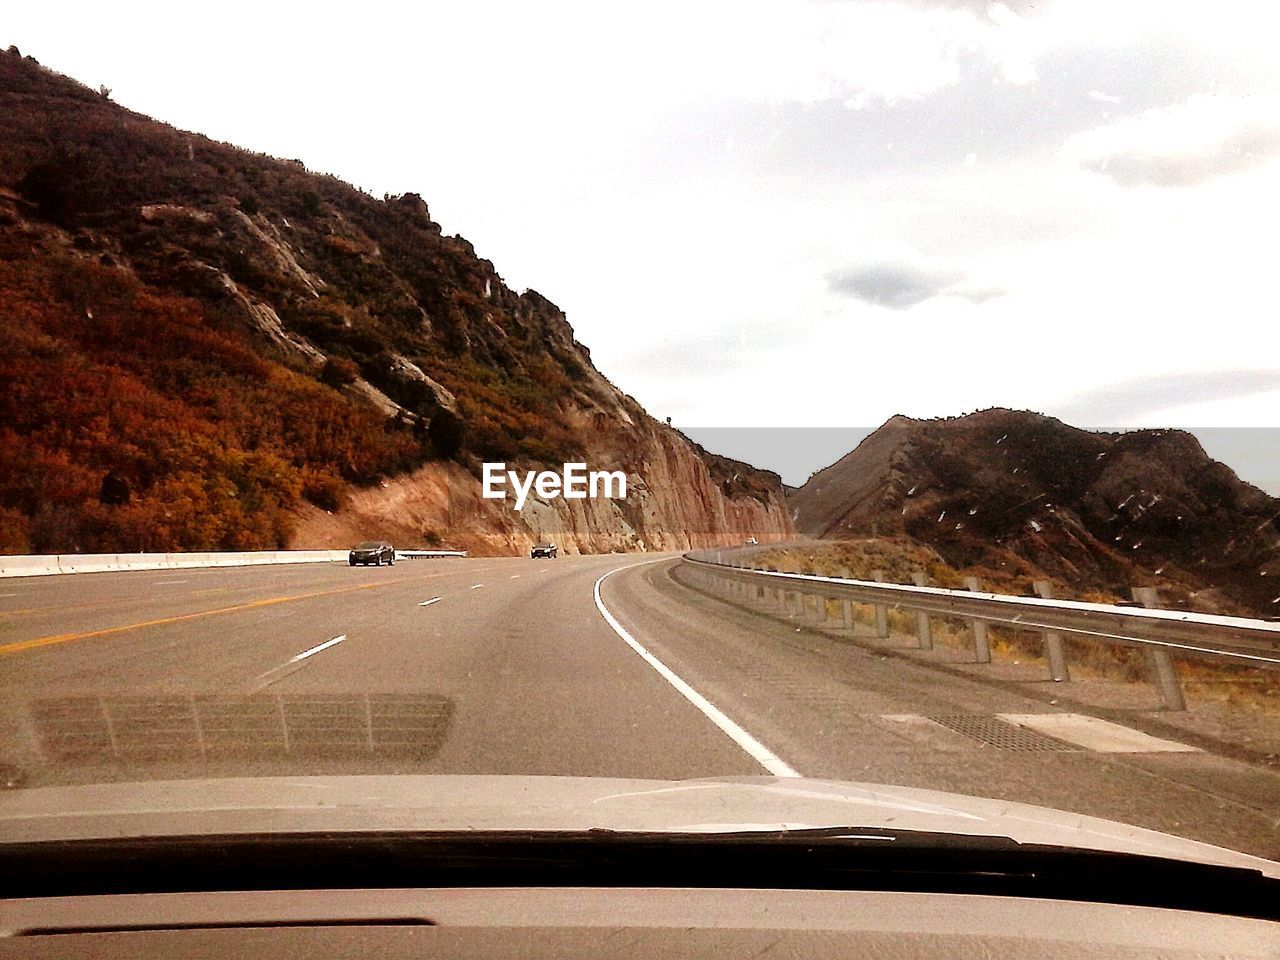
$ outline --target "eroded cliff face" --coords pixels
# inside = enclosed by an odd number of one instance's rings
[[[700,451],[677,431],[653,422],[637,425],[615,420],[613,430],[597,427],[586,461],[590,469],[621,470],[628,476],[626,499],[540,499],[532,494],[519,512],[513,500],[483,499],[481,479],[456,464],[432,464],[352,494],[341,511],[333,513],[310,507],[303,512],[290,546],[299,549],[341,548],[376,535],[405,547],[442,547],[465,549],[480,556],[523,553],[536,542],[553,541],[567,553],[659,551],[737,544],[752,536],[765,543],[787,539],[794,534],[779,484],[771,494],[733,494],[712,472]]]

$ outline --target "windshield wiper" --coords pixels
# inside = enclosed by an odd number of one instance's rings
[[[0,844],[0,897],[278,889],[463,887],[661,887],[868,890],[976,894],[1152,906],[1280,920],[1280,882],[1255,870],[1132,854],[1016,842],[1008,838],[854,827],[693,834],[618,831],[437,833],[399,832],[292,833],[108,839]]]

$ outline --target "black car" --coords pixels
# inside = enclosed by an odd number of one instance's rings
[[[352,548],[349,555],[349,562],[352,567],[358,564],[368,565],[372,564],[381,566],[384,561],[389,565],[395,565],[395,550],[390,543],[383,541],[367,541],[359,544]]]
[[[544,543],[533,546],[530,553],[531,559],[544,558],[556,558],[558,554],[558,549],[556,545],[552,543]]]

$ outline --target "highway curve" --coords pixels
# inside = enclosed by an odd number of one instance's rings
[[[1044,737],[999,719],[1063,711],[1016,689],[954,674],[728,604],[689,585],[675,556],[606,555],[545,560],[490,558],[407,562],[382,568],[319,564],[112,573],[0,580],[0,761],[27,785],[216,775],[389,772],[573,775],[680,779],[778,774],[902,784],[1048,805],[1145,826],[1275,858],[1280,854],[1280,775],[1174,741],[1117,753],[1130,731],[1098,720],[1083,739]]]

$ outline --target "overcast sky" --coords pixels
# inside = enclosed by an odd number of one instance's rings
[[[1275,289],[1280,182],[1280,8],[1256,1],[1066,0],[1004,3],[867,0],[602,3],[469,2],[390,4],[15,4],[5,11],[0,39],[158,119],[333,173],[375,193],[421,192],[446,232],[465,235],[515,289],[535,288],[561,306],[603,372],[657,416],[694,427],[874,426],[893,414],[948,416],[994,405],[1035,409],[1083,426],[1280,426],[1280,320]]]

